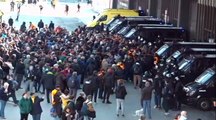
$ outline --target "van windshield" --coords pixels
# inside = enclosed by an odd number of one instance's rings
[[[130,28],[128,27],[123,27],[118,33],[118,34],[122,34],[128,30]]]
[[[113,25],[110,29],[110,31],[111,31],[117,28],[117,27],[123,22],[119,20],[119,21],[114,24]]]
[[[193,60],[188,59],[184,59],[177,65],[179,66],[179,70],[184,71],[186,72],[190,67],[193,61]]]
[[[112,27],[113,29],[113,26],[117,24],[120,20],[119,19],[115,19],[113,22],[109,23],[108,22],[109,29],[110,31]]]
[[[166,44],[164,45],[157,50],[156,53],[159,57],[160,56],[170,47]]]
[[[196,82],[203,85],[204,84],[208,83],[210,79],[214,76],[215,72],[212,70],[207,70],[199,76],[195,81]]]
[[[133,28],[133,29],[130,30],[125,36],[126,38],[130,38],[136,31],[137,30]]]
[[[170,62],[172,57],[176,59],[181,55],[181,52],[179,51],[174,52],[169,58],[167,58],[166,62]]]

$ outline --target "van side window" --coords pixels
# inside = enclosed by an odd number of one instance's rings
[[[107,15],[104,15],[100,17],[98,21],[106,21],[107,19]]]

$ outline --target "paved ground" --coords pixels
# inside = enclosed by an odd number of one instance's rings
[[[18,29],[23,21],[26,21],[27,25],[31,20],[36,25],[41,18],[47,25],[52,20],[56,26],[60,25],[70,30],[74,30],[78,25],[82,25],[87,23],[92,20],[92,16],[97,14],[91,7],[86,5],[86,3],[81,3],[81,12],[79,13],[76,12],[76,7],[77,3],[69,3],[70,8],[70,12],[68,16],[65,15],[64,10],[65,3],[61,3],[56,6],[56,9],[52,9],[48,2],[44,4],[44,11],[40,14],[38,6],[24,6],[21,11],[20,20],[14,24]],[[125,105],[125,117],[117,117],[115,113],[115,108],[116,104],[115,100],[115,96],[111,96],[112,104],[103,104],[99,99],[97,104],[93,104],[97,112],[97,118],[94,120],[137,120],[138,118],[134,115],[135,111],[141,108],[139,104],[140,95],[139,90],[134,90],[130,82],[126,84],[127,88],[128,94],[126,98]],[[206,112],[198,110],[192,107],[184,106],[183,105],[183,109],[189,111],[188,116],[189,120],[195,120],[200,117],[202,120],[215,120],[215,112],[211,111]],[[12,103],[8,103],[5,110],[5,115],[8,120],[19,120],[19,107],[14,107]],[[152,109],[152,120],[172,120],[175,115],[178,111],[170,111],[171,114],[169,116],[165,117],[162,110]],[[8,3],[0,3],[0,9],[4,11],[5,14],[3,19],[7,22],[7,21],[10,16],[15,19],[16,17],[16,12],[10,12],[9,9],[10,7]],[[42,120],[52,120],[49,114],[49,112],[51,105],[46,103],[46,99],[42,104],[43,111],[42,116]],[[23,90],[19,90],[17,93],[18,100],[23,92]],[[154,105],[152,99],[152,108]],[[40,93],[39,96],[43,96]],[[29,118],[32,120],[30,115]]]
[[[77,3],[67,3],[69,5],[69,13],[67,16],[64,11],[65,9],[65,3],[58,3],[55,9],[53,9],[49,3],[49,2],[40,3],[44,6],[44,8],[41,14],[39,10],[39,4],[37,5],[25,5],[21,7],[20,18],[19,16],[19,21],[15,21],[15,20],[17,16],[16,8],[14,12],[11,12],[10,9],[10,5],[11,4],[7,3],[0,2],[0,11],[1,9],[4,13],[3,19],[6,23],[11,16],[14,20],[14,26],[17,28],[19,28],[23,21],[25,21],[28,28],[28,26],[30,21],[36,25],[39,21],[41,19],[43,20],[45,24],[49,24],[51,20],[55,23],[55,26],[61,25],[61,26],[66,28],[69,30],[74,30],[78,25],[82,25],[86,24],[92,20],[93,16],[99,14],[93,10],[93,8],[85,3],[81,3],[81,8],[80,12],[77,12]]]
[[[98,100],[98,101],[94,106],[97,112],[97,118],[94,120],[138,120],[138,119],[135,115],[135,110],[139,109],[141,108],[139,102],[140,97],[140,93],[138,89],[134,89],[130,82],[126,84],[128,95],[126,96],[125,105],[125,117],[117,117],[115,113],[115,105],[116,107],[115,97],[116,96],[112,95],[110,101],[111,99],[112,104],[103,104],[101,100]],[[203,120],[214,120],[215,116],[214,116],[213,112],[204,112],[191,107],[185,106],[183,106],[183,109],[189,112],[188,115],[188,120],[197,120],[197,118],[201,118]],[[155,109],[152,108],[152,120],[172,120],[172,118],[180,111],[170,111],[170,115],[168,116],[164,116],[164,111]],[[19,109],[18,107],[14,107],[12,103],[8,103],[6,107],[5,113],[7,120],[18,120],[19,116]],[[52,120],[52,119],[49,114],[49,109],[50,111],[51,105],[47,103],[46,104],[46,100],[42,102],[42,107],[44,112],[42,114],[42,120]],[[17,94],[18,100],[23,92],[23,89],[22,89],[18,91]],[[154,106],[153,99],[152,101],[152,107]],[[31,120],[31,116],[29,116],[30,120]],[[39,96],[42,96],[40,93]]]

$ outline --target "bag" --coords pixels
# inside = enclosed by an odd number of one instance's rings
[[[54,107],[53,106],[50,110],[50,113],[51,117],[57,117],[57,113]]]
[[[134,68],[134,70],[133,70],[135,74],[136,74],[140,73],[141,69],[139,65],[135,65]]]
[[[96,118],[96,111],[89,111],[88,109],[88,113],[87,116],[91,118]]]
[[[12,86],[14,90],[17,90],[18,88],[18,82],[16,80],[12,80]]]
[[[89,115],[88,114],[88,107],[87,103],[83,103],[83,105],[81,109],[81,114],[85,116]]]

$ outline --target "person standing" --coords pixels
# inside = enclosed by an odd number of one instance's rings
[[[16,64],[15,71],[15,77],[18,83],[18,88],[21,89],[21,85],[23,78],[25,74],[25,66],[22,60],[20,59],[18,63]],[[26,28],[21,27],[20,31],[24,32],[26,29]],[[23,24],[25,24],[24,22]]]
[[[14,11],[15,2],[12,0],[10,3],[11,10],[10,8],[11,13],[13,11]]]
[[[69,9],[69,5],[66,4],[65,7],[65,11],[66,15],[68,15]]]
[[[35,93],[32,93],[31,95],[32,105],[32,109],[30,113],[32,115],[32,119],[35,120],[41,120],[41,113],[43,112],[42,109],[41,104],[40,103],[45,99],[43,98],[38,97]]]
[[[53,31],[55,27],[54,28],[54,24],[52,20],[49,25],[49,30],[52,31]]]
[[[26,76],[25,74],[26,80],[24,81],[25,83],[25,92],[30,91],[32,93],[33,93],[34,83],[36,76],[35,75],[34,66],[32,65],[30,65],[26,72]]]
[[[147,110],[148,113],[148,118],[151,119],[151,100],[153,88],[153,85],[152,87],[150,81],[146,81],[145,86],[141,91],[141,102],[143,109],[144,116],[145,115]]]
[[[82,117],[81,113],[81,109],[83,105],[83,104],[85,101],[85,93],[84,92],[80,92],[80,94],[76,100],[75,106],[78,114],[77,119],[78,117],[78,119]]]
[[[52,90],[51,94],[52,100],[51,98],[52,102],[52,105],[55,110],[56,110],[57,118],[61,118],[62,114],[62,104],[61,95],[62,95],[60,86],[55,86],[57,87],[53,90]]]
[[[77,5],[77,12],[80,12],[80,7],[81,7],[79,3]]]
[[[8,92],[11,94],[8,96],[9,98],[12,97],[14,104],[14,106],[17,106],[18,102],[18,101],[16,97],[16,91],[18,87],[18,82],[17,81],[13,79],[12,75],[7,75],[7,82],[9,83]]]
[[[133,77],[134,87],[136,90],[137,86],[139,87],[141,82],[142,72],[142,68],[139,62],[137,62],[132,66],[133,70]]]
[[[160,110],[161,106],[161,102],[162,90],[163,87],[162,86],[162,81],[160,77],[158,76],[160,75],[156,75],[154,81],[153,80],[154,94],[154,98],[155,104],[154,108],[159,108]]]
[[[21,101],[20,99],[19,104],[21,119],[19,120],[28,120],[28,116],[32,109],[33,103],[32,105],[32,101],[28,92],[25,92],[22,96]]]
[[[9,26],[12,27],[13,27],[13,23],[14,23],[13,19],[10,17],[8,21]]]
[[[0,88],[0,102],[1,106],[0,111],[0,118],[2,119],[6,119],[5,116],[4,112],[6,104],[7,100],[8,102],[9,95],[10,93],[8,91],[9,83],[5,82],[2,88]]]
[[[125,88],[124,84],[124,80],[123,79],[119,79],[117,82],[116,95],[116,101],[117,105],[116,108],[117,116],[119,116],[119,112],[121,109],[121,113],[123,117],[124,115],[124,101],[125,97],[127,94],[126,88]]]
[[[111,104],[110,100],[109,99],[112,89],[114,87],[114,83],[115,77],[114,76],[114,72],[110,67],[107,71],[107,72],[104,77],[104,94],[103,101],[101,102],[105,103],[105,99],[107,104]]]
[[[42,5],[39,5],[40,15],[42,13],[43,7]]]
[[[166,112],[163,114],[168,115],[170,114],[168,112],[171,107],[170,102],[173,102],[171,101],[173,97],[173,90],[174,92],[172,84],[167,78],[165,81],[165,83],[164,87],[162,91],[163,99],[162,104],[163,108],[165,111]]]
[[[42,28],[44,28],[44,21],[43,23],[42,19],[38,22],[38,26],[39,30]]]
[[[20,20],[19,19],[21,6],[21,3],[18,3],[17,6],[17,14],[16,21]],[[24,4],[24,3],[23,2],[23,4]]]
[[[77,85],[79,85],[78,80],[77,72],[74,71],[67,81],[67,85],[69,89],[69,94],[76,98],[77,92],[79,86]]]
[[[46,74],[45,72],[41,79],[42,83],[43,83],[46,90],[46,95],[47,103],[50,103],[50,94],[55,87],[55,76],[53,72],[51,71],[53,70],[48,70]]]
[[[99,76],[97,75],[97,71],[94,71],[91,79],[92,89],[92,96],[94,99],[95,104],[97,101],[98,92],[99,86]],[[93,102],[93,99],[92,100]]]

